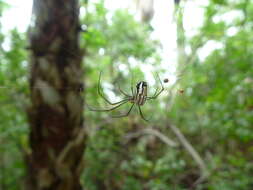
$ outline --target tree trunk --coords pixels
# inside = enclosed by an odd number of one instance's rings
[[[183,15],[184,7],[182,7],[179,5],[175,5],[176,7],[176,18],[177,36],[177,44],[178,62],[178,67],[184,67],[186,63],[187,55],[185,51],[185,32],[183,24]]]
[[[85,146],[84,142],[86,134],[83,127],[83,100],[80,93],[82,86],[81,52],[78,42],[78,35],[80,27],[78,17],[79,12],[78,0],[34,0],[34,10],[35,22],[33,27],[30,32],[31,66],[30,86],[31,94],[31,106],[28,110],[28,115],[30,126],[30,142],[31,150],[27,158],[28,170],[27,186],[26,189],[33,190],[81,190],[80,177],[83,163],[82,158]]]

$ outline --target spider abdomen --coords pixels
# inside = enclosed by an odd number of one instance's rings
[[[144,105],[147,99],[147,83],[143,81],[139,82],[136,86],[136,90],[135,103],[140,106]]]
[[[136,104],[141,106],[145,104],[147,97],[148,96],[140,95],[138,96],[137,94],[135,101]]]

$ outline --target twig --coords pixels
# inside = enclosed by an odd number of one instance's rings
[[[166,136],[157,130],[153,129],[144,129],[143,131],[147,134],[153,135],[157,137],[162,141],[169,146],[174,147],[178,146],[178,144],[172,140],[170,139]]]
[[[170,139],[166,136],[160,132],[154,129],[145,129],[138,131],[134,133],[131,133],[124,137],[128,140],[125,141],[129,141],[130,139],[139,137],[139,136],[147,134],[156,136],[159,139],[167,145],[173,147],[177,147],[178,145],[177,143]]]
[[[181,132],[176,126],[170,124],[169,127],[175,134],[179,140],[180,142],[183,146],[185,148],[195,161],[200,169],[202,173],[201,180],[202,182],[202,180],[207,178],[209,174],[208,170],[203,160],[191,144],[187,140],[183,134]]]

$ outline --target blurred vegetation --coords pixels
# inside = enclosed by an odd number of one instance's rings
[[[180,64],[178,70],[184,70],[180,79],[170,90],[167,85],[164,94],[156,100],[147,102],[143,109],[145,116],[150,119],[149,124],[142,120],[137,110],[133,111],[128,118],[113,119],[109,116],[127,112],[129,105],[123,106],[112,113],[108,112],[93,112],[85,111],[85,124],[89,134],[88,144],[85,153],[85,168],[81,181],[88,190],[108,189],[135,190],[145,189],[156,190],[184,190],[188,189],[229,190],[253,190],[252,178],[253,174],[253,71],[252,67],[253,47],[253,35],[252,31],[253,21],[253,2],[248,0],[212,0],[204,9],[203,23],[195,35],[185,37],[185,46],[189,49],[185,63]],[[85,58],[83,62],[85,70],[84,80],[86,85],[85,98],[88,104],[98,108],[108,106],[97,93],[98,72],[102,71],[102,84],[105,94],[112,100],[122,99],[117,86],[131,94],[131,84],[141,80],[147,80],[147,76],[144,70],[151,67],[153,72],[164,73],[160,68],[161,60],[160,56],[161,44],[151,38],[152,31],[149,26],[137,22],[127,10],[118,10],[114,12],[106,9],[102,1],[98,3],[92,3],[80,2],[86,13],[81,18],[81,22],[87,30],[81,34],[80,39],[81,46],[85,49]],[[22,34],[15,29],[6,34],[0,31],[0,86],[9,88],[0,88],[0,189],[17,190],[23,185],[25,177],[25,160],[22,152],[29,150],[28,139],[29,131],[27,126],[25,110],[29,102],[29,93],[27,79],[29,75],[29,52],[27,48],[27,34]],[[188,152],[179,139],[171,129],[171,125],[177,127],[203,160],[208,171],[208,176],[202,180],[202,174],[197,163]],[[218,46],[204,59],[199,58],[199,53],[211,43]],[[152,95],[159,84],[157,80],[156,84],[150,86],[149,93]],[[165,143],[164,138],[174,141],[178,146],[173,146]],[[6,4],[0,2],[0,16],[6,8]],[[185,89],[183,94],[177,93],[178,88]]]

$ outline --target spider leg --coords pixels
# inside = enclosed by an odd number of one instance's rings
[[[127,117],[130,113],[135,104],[136,103],[133,103],[129,110],[126,114],[115,116],[111,116],[114,118]]]
[[[124,95],[128,97],[132,97],[126,93],[121,89],[119,85],[117,85],[120,92]]]
[[[112,105],[116,105],[122,102],[123,101],[113,103],[108,100],[103,94],[101,90],[101,85],[100,84],[101,80],[102,70],[99,75],[98,88],[98,93],[108,104]]]
[[[158,74],[157,75],[159,79],[160,84],[162,88],[161,89],[159,92],[154,94],[153,96],[149,97],[147,97],[147,100],[154,99],[155,99],[164,91],[164,87],[160,78]],[[158,87],[156,91],[157,92],[158,91]]]
[[[156,96],[157,93],[159,88],[158,86],[155,91],[155,92],[152,97]],[[148,96],[148,98],[149,98],[149,97]]]
[[[132,96],[134,95],[134,91],[133,88],[134,90],[133,85],[133,76],[132,74],[131,81],[131,88]]]
[[[133,96],[134,94],[133,85],[132,87],[131,85],[131,90]]]
[[[141,116],[141,118],[147,122],[149,121],[145,118],[139,105],[138,106],[139,112]]]
[[[123,105],[128,102],[129,102],[129,99],[124,99],[126,100],[123,100],[117,103],[119,103],[119,104],[111,108],[107,109],[96,109],[92,108],[88,105],[86,104],[89,110],[92,111],[104,112],[105,111],[111,111]]]

